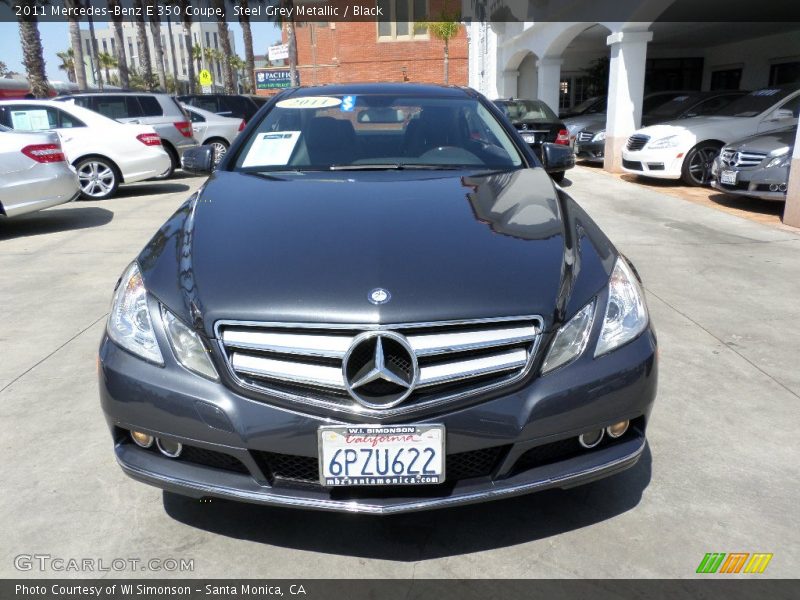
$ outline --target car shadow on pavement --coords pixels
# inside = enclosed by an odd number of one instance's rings
[[[636,507],[651,479],[651,456],[648,444],[637,465],[623,473],[569,490],[550,490],[510,499],[446,509],[389,516],[354,515],[267,507],[216,499],[203,502],[167,492],[163,494],[164,508],[169,516],[186,525],[224,536],[292,549],[367,558],[411,562],[466,554],[517,545],[589,526],[615,517]]]
[[[782,218],[786,203],[773,201],[741,197],[720,193],[709,195],[709,200],[723,207],[767,215],[774,215]]]
[[[169,181],[151,181],[139,183],[129,184],[120,186],[115,195],[107,201],[113,201],[117,199],[134,196],[165,194],[184,192],[190,190],[190,186],[183,183],[177,183]]]
[[[53,208],[23,215],[9,219],[0,219],[0,241],[22,237],[89,228],[105,225],[113,219],[115,213],[106,209],[93,206],[75,206],[70,208]]]

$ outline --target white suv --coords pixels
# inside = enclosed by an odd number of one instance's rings
[[[757,90],[732,102],[714,115],[679,120],[640,129],[631,136],[622,152],[623,169],[630,173],[655,178],[682,180],[688,185],[701,186],[710,182],[713,163],[723,145],[735,140],[761,133],[784,128],[797,124],[800,107],[800,83]]]

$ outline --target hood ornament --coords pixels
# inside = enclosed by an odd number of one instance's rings
[[[391,295],[389,291],[383,288],[375,288],[368,293],[368,299],[372,304],[379,305],[387,303],[391,299]]]

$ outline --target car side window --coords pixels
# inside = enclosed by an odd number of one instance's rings
[[[7,111],[7,125],[17,131],[38,131],[49,130],[58,128],[58,114],[56,110],[48,107],[33,105],[18,104],[6,106]]]
[[[95,96],[92,99],[92,109],[101,114],[111,119],[126,118],[131,116],[128,109],[125,96],[109,95]]]
[[[192,103],[193,105],[205,110],[212,112],[217,112],[218,110],[216,98],[212,97],[202,98],[196,98]]]
[[[800,115],[800,95],[799,95],[789,100],[779,107],[779,109],[784,110],[791,110],[795,118],[798,118]]]
[[[156,116],[163,116],[163,110],[159,102],[155,97],[142,95],[137,97],[142,109],[143,115],[147,117]]]
[[[70,128],[85,127],[85,123],[84,123],[79,119],[64,111],[59,109],[52,109],[57,115],[57,122],[59,128]]]
[[[196,122],[204,122],[207,120],[201,115],[193,111],[186,111],[189,115],[191,122],[195,123]]]

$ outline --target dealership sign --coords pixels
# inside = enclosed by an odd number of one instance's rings
[[[266,68],[255,70],[256,90],[265,90],[286,88],[291,86],[291,77],[289,68]]]

